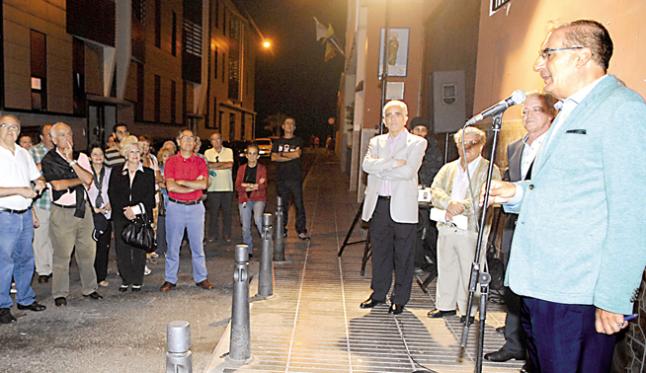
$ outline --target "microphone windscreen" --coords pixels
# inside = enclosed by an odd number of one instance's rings
[[[521,104],[525,101],[526,97],[525,93],[521,90],[515,90],[512,94],[511,98],[514,103],[514,105]]]

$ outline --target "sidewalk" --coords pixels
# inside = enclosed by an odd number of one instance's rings
[[[221,355],[228,351],[229,330],[224,331],[207,372],[412,372],[421,368],[406,354],[406,343],[414,360],[437,372],[473,372],[477,325],[472,325],[467,355],[458,363],[459,339],[462,328],[457,317],[435,320],[427,318],[426,314],[434,305],[434,282],[430,287],[429,295],[425,294],[414,284],[412,297],[403,314],[395,317],[387,313],[387,305],[380,306],[371,311],[360,309],[359,305],[370,293],[370,264],[367,269],[365,278],[359,275],[363,245],[347,246],[341,259],[336,255],[358,207],[354,192],[347,192],[348,180],[340,171],[338,161],[327,155],[319,155],[306,180],[305,199],[312,242],[303,242],[290,235],[286,243],[287,262],[274,264],[274,297],[268,300],[253,302],[251,306],[251,362],[238,367]],[[504,342],[504,337],[493,330],[504,323],[504,315],[499,306],[491,304],[488,310],[487,330],[485,336],[485,351],[497,350]],[[484,372],[517,372],[523,363],[513,360],[507,363],[485,363]],[[360,239],[361,230],[357,226],[353,240]]]

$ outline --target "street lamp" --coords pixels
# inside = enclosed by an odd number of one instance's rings
[[[263,49],[267,50],[271,49],[272,45],[272,41],[269,39],[264,39],[261,44]]]

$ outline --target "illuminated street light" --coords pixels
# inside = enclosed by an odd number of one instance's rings
[[[262,42],[262,48],[266,50],[267,50],[271,49],[272,45],[272,41],[269,39],[264,39]]]

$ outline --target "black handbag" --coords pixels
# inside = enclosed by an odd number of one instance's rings
[[[139,215],[127,225],[123,229],[121,236],[124,242],[132,246],[143,250],[149,253],[155,251],[156,245],[154,231],[149,221],[145,212],[143,214]]]
[[[92,239],[98,242],[101,236],[108,230],[110,222],[103,213],[96,211],[94,207],[90,201],[90,197],[88,191],[84,188],[85,193],[87,197],[88,204],[90,205],[92,212],[93,222],[94,228],[92,234]]]

